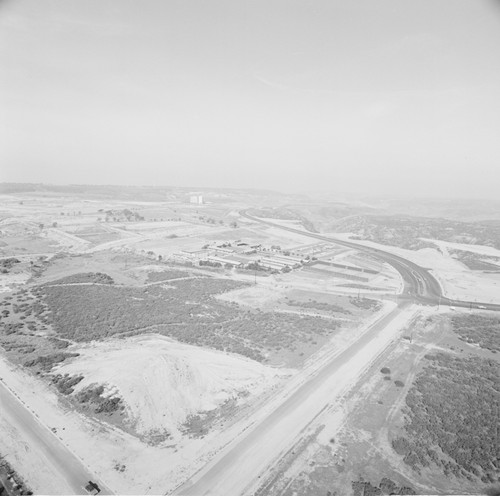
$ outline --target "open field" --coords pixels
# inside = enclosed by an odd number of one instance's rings
[[[256,203],[263,218],[304,231],[332,226],[323,215],[332,208],[336,215],[373,212],[372,206],[329,207],[320,215],[321,206],[280,207],[272,197],[206,193],[206,204],[189,204],[189,192],[173,190],[154,201],[124,197],[67,198],[45,192],[4,197],[0,210],[0,373],[13,410],[0,417],[0,451],[37,493],[67,494],[76,491],[80,469],[63,481],[65,449],[108,490],[124,494],[173,492],[179,487],[189,492],[189,478],[220,460],[232,445],[244,450],[248,431],[258,452],[281,453],[266,466],[251,462],[241,471],[246,488],[261,496],[282,495],[420,493],[445,492],[448,486],[474,495],[495,482],[494,470],[479,457],[478,443],[487,451],[493,413],[484,400],[495,395],[498,320],[492,313],[454,311],[411,305],[399,272],[373,254],[258,223],[238,214]],[[436,231],[415,231],[412,236],[426,245],[407,249],[362,241],[404,257],[431,271],[440,282],[444,294],[474,301],[497,301],[498,253],[495,248],[456,238],[440,239]],[[23,439],[24,425],[14,419],[21,408],[62,452],[54,458],[32,437]],[[293,428],[279,435],[279,421],[266,438],[259,438],[261,421],[266,426],[285,405],[294,405],[287,420]],[[342,370],[325,389],[308,389],[318,375],[337,366]],[[435,392],[444,388],[451,393],[445,398],[453,420],[432,431],[444,408]],[[481,418],[482,432],[452,429],[466,418]],[[221,487],[240,488],[234,480],[220,480]],[[292,399],[307,393],[309,400],[302,407]],[[459,452],[443,439],[461,439]],[[350,234],[334,233],[330,236],[346,240]],[[350,356],[344,367],[335,360]]]

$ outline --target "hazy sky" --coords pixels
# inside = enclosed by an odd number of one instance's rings
[[[253,187],[295,191],[306,189],[455,196],[497,197],[500,189],[500,8],[494,0],[225,0],[0,0],[0,181],[68,183],[146,184],[198,186]]]

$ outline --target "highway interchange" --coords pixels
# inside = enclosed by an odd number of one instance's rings
[[[245,211],[241,211],[240,215],[245,218],[252,221],[319,240],[325,242],[337,244],[358,250],[372,255],[389,264],[397,270],[403,279],[405,285],[402,297],[408,297],[416,303],[432,305],[445,305],[470,308],[494,310],[500,310],[500,304],[485,303],[450,299],[444,296],[440,284],[433,275],[426,269],[410,261],[399,256],[383,250],[358,243],[339,239],[282,225],[256,217],[250,215]]]

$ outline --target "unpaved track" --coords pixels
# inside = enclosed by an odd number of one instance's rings
[[[0,402],[2,418],[8,422],[16,431],[22,434],[24,442],[28,443],[32,450],[37,450],[40,456],[53,468],[53,472],[58,473],[60,477],[61,485],[65,484],[69,492],[64,494],[86,494],[84,487],[89,480],[97,482],[101,489],[101,494],[111,494],[94,476],[89,473],[82,463],[47,427],[42,425],[17,397],[0,380]]]
[[[219,456],[177,490],[175,494],[190,496],[213,495],[221,496],[225,495],[238,496],[253,491],[258,485],[260,475],[274,465],[318,415],[329,405],[341,399],[343,395],[375,358],[387,348],[400,332],[400,328],[394,321],[404,313],[410,315],[412,309],[408,303],[404,303],[375,323],[362,336],[362,337],[320,369],[316,375],[306,382],[244,437],[230,446]]]

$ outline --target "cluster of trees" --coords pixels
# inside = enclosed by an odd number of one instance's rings
[[[88,410],[90,410],[97,414],[101,413],[110,414],[124,410],[124,406],[122,398],[117,396],[111,397],[103,396],[104,388],[102,385],[90,385],[78,392],[75,397],[76,401],[83,407]]]
[[[500,374],[500,365],[495,360],[486,360],[476,356],[461,358],[444,353],[425,356],[429,364],[419,375],[406,397],[405,420],[405,435],[394,439],[392,443],[394,450],[404,457],[404,461],[415,469],[428,466],[432,463],[441,467],[445,475],[452,473],[456,476],[468,477],[471,481],[478,477],[485,484],[499,481],[500,460],[498,450],[498,406],[500,402],[499,380]]]
[[[464,314],[454,316],[451,320],[454,332],[459,335],[460,339],[468,343],[473,343],[477,344],[481,347],[496,352],[500,351],[500,317],[477,314]]]
[[[146,219],[136,212],[132,211],[128,209],[124,209],[122,210],[108,210],[104,211],[105,217],[105,221],[108,222],[112,220],[116,222],[123,220],[132,221],[143,221]],[[101,208],[98,212],[104,212]]]

